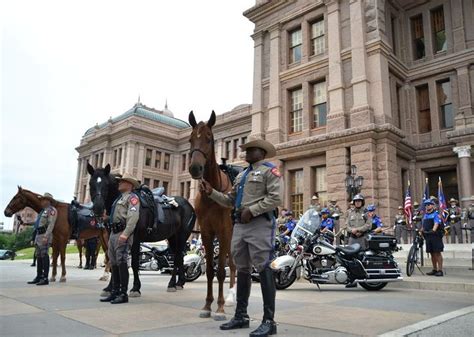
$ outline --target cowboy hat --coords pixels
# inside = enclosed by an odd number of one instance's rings
[[[257,140],[250,141],[244,144],[240,145],[240,148],[244,151],[249,148],[259,148],[265,151],[266,153],[266,158],[271,158],[276,156],[276,150],[274,146],[269,142],[265,140],[261,139],[257,139]]]
[[[399,210],[403,210],[404,209],[403,206],[398,206],[398,207]]]
[[[51,196],[53,195],[47,192],[45,192],[42,196],[38,196],[38,198],[42,199],[46,199],[52,201],[54,200],[53,196]]]
[[[450,198],[449,203],[453,203],[453,202],[457,204],[458,202],[458,200],[454,198]]]
[[[132,176],[132,175],[128,173],[124,173],[124,174],[120,179],[119,177],[119,182],[121,181],[125,181],[133,185],[133,188],[138,188],[140,184],[139,183],[137,179]]]
[[[311,199],[312,200],[319,200],[318,196],[314,195],[313,195]]]

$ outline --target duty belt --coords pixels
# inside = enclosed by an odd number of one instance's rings
[[[47,228],[43,226],[44,227],[41,227],[37,228],[37,234],[44,234],[46,232]]]
[[[116,234],[117,233],[121,232],[126,228],[126,224],[125,224],[121,222],[117,222],[112,224],[111,227],[112,232]]]

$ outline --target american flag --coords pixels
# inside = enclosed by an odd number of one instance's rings
[[[410,182],[408,181],[407,191],[406,192],[404,206],[404,212],[409,224],[411,225],[412,223],[412,200],[410,190]]]
[[[439,177],[438,188],[439,209],[440,217],[441,215],[444,224],[446,224],[449,216],[449,212],[447,208],[447,205],[443,190],[442,184],[441,177]]]

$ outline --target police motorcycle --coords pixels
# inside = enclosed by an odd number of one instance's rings
[[[184,264],[186,281],[191,282],[195,280],[201,276],[205,274],[206,268],[205,249],[202,244],[201,240],[193,240],[193,242],[191,245],[191,251],[195,251],[184,256]],[[215,239],[213,245],[213,260],[214,272],[217,273],[218,264],[218,260],[220,248],[219,243],[217,239]],[[230,275],[230,268],[226,265],[225,269],[226,273],[226,277]]]
[[[396,240],[393,236],[379,235],[368,235],[369,250],[363,252],[359,243],[347,246],[334,246],[331,242],[331,237],[320,231],[320,218],[318,212],[310,209],[305,213],[296,226],[291,237],[289,254],[275,259],[270,266],[275,274],[276,288],[280,290],[290,287],[300,275],[302,270],[305,279],[319,287],[320,284],[332,284],[347,285],[358,283],[366,290],[382,290],[389,282],[402,281],[401,271],[392,254],[397,249]]]

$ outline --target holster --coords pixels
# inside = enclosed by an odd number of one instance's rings
[[[116,223],[112,223],[111,225],[111,229],[114,234],[121,232],[126,228],[126,224],[123,222],[118,222]]]

